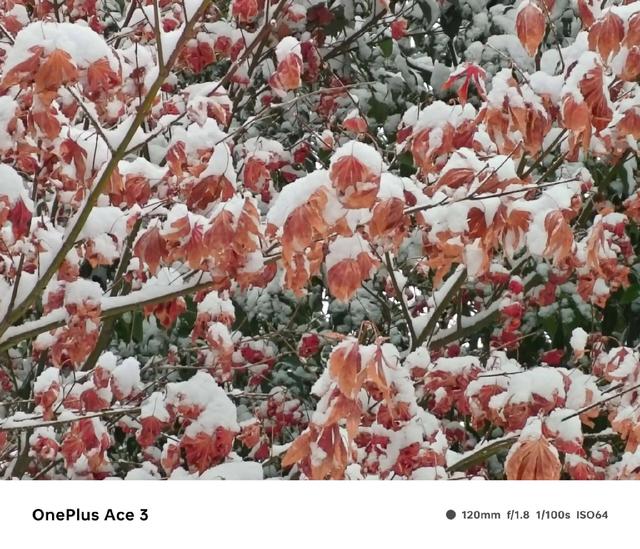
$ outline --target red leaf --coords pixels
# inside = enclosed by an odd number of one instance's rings
[[[246,23],[252,21],[256,16],[258,12],[258,4],[256,0],[234,0],[232,4],[232,15],[241,23]]]
[[[543,437],[536,440],[526,440],[522,442],[518,442],[517,445],[509,455],[505,465],[506,475],[508,480],[560,480],[561,464],[556,453],[552,448],[549,442]]]
[[[55,91],[62,85],[77,80],[78,72],[69,55],[65,50],[56,49],[51,53],[41,65],[35,77],[35,84],[36,92],[49,91]]]
[[[16,240],[27,234],[31,223],[32,213],[25,204],[21,198],[12,209],[9,214],[9,220],[12,224],[12,230],[14,237]]]
[[[602,19],[595,22],[590,28],[588,40],[589,48],[598,52],[606,64],[610,55],[619,51],[624,35],[624,24],[621,18],[610,10]]]
[[[340,200],[345,207],[350,208],[370,208],[375,203],[378,191],[380,179],[379,175],[375,174],[364,164],[352,155],[348,155],[340,158],[331,165],[330,172],[330,179],[338,191],[340,196]]]
[[[350,346],[342,345],[336,348],[331,354],[328,364],[331,375],[337,382],[339,388],[343,395],[350,399],[354,399],[360,389],[361,383],[358,383],[358,377],[361,367],[361,360],[358,343],[355,340]]]
[[[109,90],[120,84],[120,77],[110,66],[108,59],[102,58],[89,65],[87,68],[87,90],[90,95],[96,95]]]
[[[162,237],[158,226],[148,230],[139,238],[134,246],[134,255],[138,257],[147,264],[151,273],[155,274],[161,261],[168,253],[166,242]]]
[[[274,89],[278,89],[286,91],[294,90],[300,87],[302,83],[301,81],[302,65],[300,58],[298,55],[291,53],[286,56],[283,60],[278,63],[277,71],[271,78],[269,83]]]
[[[516,30],[518,38],[531,57],[535,55],[543,39],[546,27],[546,23],[544,15],[541,9],[535,4],[531,2],[526,2],[524,6],[519,9],[516,19]]]
[[[401,17],[394,20],[390,25],[392,38],[395,40],[399,40],[403,38],[406,34],[408,23],[406,19]]]

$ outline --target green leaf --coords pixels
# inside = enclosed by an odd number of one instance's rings
[[[129,455],[134,456],[139,452],[140,448],[140,447],[135,438],[136,437],[131,437],[127,439],[126,445],[127,451]]]
[[[602,323],[602,329],[603,333],[612,334],[615,329],[618,322],[618,306],[607,306],[604,311]]]
[[[317,151],[318,159],[323,163],[328,164],[330,160],[331,154],[331,150],[329,149],[320,149]]]
[[[388,37],[379,42],[378,45],[384,57],[390,57],[393,51],[393,42],[392,38]]]
[[[640,285],[631,285],[623,291],[620,296],[620,304],[629,304],[636,300],[640,295]]]
[[[404,177],[408,177],[412,175],[417,171],[413,161],[413,157],[409,150],[398,155],[397,159],[398,159],[399,166],[400,176]]]
[[[123,443],[126,437],[126,433],[119,427],[117,425],[114,430],[114,438],[117,444],[119,445]]]
[[[131,337],[134,342],[138,343],[142,342],[144,334],[143,329],[143,324],[144,316],[142,312],[136,312],[133,319],[132,331],[131,332]]]
[[[558,320],[556,314],[545,317],[542,318],[542,325],[552,340],[554,339],[558,330]]]
[[[373,97],[370,102],[370,108],[368,114],[371,117],[375,119],[378,124],[384,124],[388,116],[388,108],[386,104],[378,101]]]
[[[115,324],[115,332],[119,340],[123,341],[128,343],[130,341],[131,329],[131,323],[126,321],[123,314],[123,318],[118,319]]]

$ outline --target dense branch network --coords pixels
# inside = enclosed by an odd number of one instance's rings
[[[463,1],[152,0],[39,2],[0,0],[0,473],[6,478],[392,478],[635,479],[640,461],[640,327],[631,321],[640,309],[638,143],[640,136],[640,3],[545,0]]]

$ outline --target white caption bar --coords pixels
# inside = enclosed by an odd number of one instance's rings
[[[471,481],[333,482],[225,481],[147,482],[143,481],[65,482],[23,482],[3,482],[0,518],[5,543],[15,542],[26,547],[102,548],[127,547],[179,548],[194,542],[200,547],[325,549],[330,548],[466,547],[495,549],[557,546],[565,541],[587,549],[605,547],[628,541],[629,527],[635,525],[637,511],[633,505],[639,485],[632,482],[493,482]]]

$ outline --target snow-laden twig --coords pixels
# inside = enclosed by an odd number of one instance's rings
[[[471,334],[476,333],[483,328],[493,323],[499,314],[499,302],[494,302],[492,305],[472,316],[462,316],[458,324],[455,326],[437,331],[430,340],[430,349],[436,349],[446,345],[452,342],[466,337]]]
[[[466,471],[472,467],[481,464],[491,457],[501,452],[509,449],[519,438],[519,433],[507,435],[501,438],[479,444],[476,448],[462,455],[461,459],[457,460],[447,467],[446,471],[450,474],[455,472]],[[619,435],[611,430],[607,430],[599,433],[588,433],[584,435],[584,439],[593,442],[609,440],[617,438]],[[574,416],[567,416],[567,419]]]
[[[0,422],[0,431],[11,431],[51,426],[55,426],[74,422],[86,419],[116,415],[137,415],[140,411],[140,407],[128,407],[126,408],[107,409],[82,415],[75,415],[66,417],[62,419],[50,420],[43,420],[42,416],[36,417],[30,417],[23,419],[19,419],[9,418]]]
[[[390,254],[386,251],[385,255],[385,259],[387,267],[395,292],[400,303],[403,315],[408,328],[410,339],[410,345],[413,349],[414,342],[416,341],[416,335],[411,315],[406,304],[404,296],[403,288],[401,288],[398,282],[394,271],[392,265]]]
[[[78,95],[72,87],[67,85],[65,88],[74,99],[78,105],[87,117],[92,126],[96,131],[107,147],[112,155],[114,151],[109,140],[105,134],[103,129],[99,122],[95,118],[92,114],[89,108],[84,102],[82,98]]]
[[[467,274],[465,266],[459,265],[454,272],[444,283],[442,286],[433,293],[434,309],[426,315],[426,322],[423,329],[418,335],[412,348],[414,349],[420,346],[434,332],[437,322],[446,308],[465,282]]]
[[[405,215],[434,208],[434,207],[451,205],[467,201],[479,201],[513,195],[522,193],[523,195],[531,191],[538,190],[574,182],[579,180],[576,178],[570,178],[546,183],[542,183],[524,186],[520,188],[503,191],[497,193],[478,195],[470,194],[472,195],[451,201],[445,199],[435,204],[421,204],[407,208],[403,211]]]
[[[518,439],[518,435],[511,435],[488,442],[480,445],[473,450],[464,454],[462,457],[447,468],[447,473],[451,473],[461,471],[465,471],[472,467],[485,461],[492,456],[502,451],[510,448]]]
[[[613,395],[609,396],[594,403],[581,409],[570,415],[568,415],[561,420],[563,422],[580,415],[587,411],[598,407],[607,402],[615,399],[623,395],[638,389],[640,389],[640,384],[636,384],[628,388]]]
[[[119,316],[128,311],[193,293],[210,288],[212,284],[209,278],[204,279],[200,277],[184,283],[148,286],[124,296],[104,296],[101,300],[101,316],[102,320]],[[62,326],[66,323],[67,316],[64,308],[59,308],[43,316],[39,319],[26,322],[20,325],[9,328],[0,338],[0,351],[9,348],[24,340],[32,338],[40,334]]]

